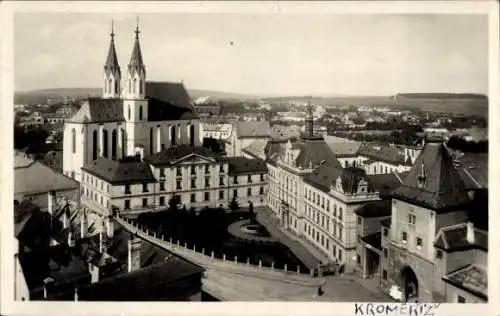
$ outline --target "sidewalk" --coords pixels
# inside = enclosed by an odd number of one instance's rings
[[[326,256],[305,241],[296,236],[292,233],[280,227],[277,220],[268,208],[264,207],[255,208],[257,221],[267,229],[271,235],[285,245],[308,267],[312,269],[317,267],[317,264],[327,260]]]

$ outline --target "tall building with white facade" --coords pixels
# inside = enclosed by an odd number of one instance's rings
[[[147,82],[147,76],[146,67],[143,61],[139,38],[139,28],[137,27],[131,56],[124,79],[122,77],[114,42],[114,31],[111,32],[111,38],[106,61],[103,69],[102,96],[97,98],[88,98],[77,113],[65,122],[64,130],[63,173],[81,182],[81,175],[80,168],[86,164],[100,157],[108,158],[115,160],[141,152],[148,156],[174,145],[187,144],[194,146],[200,145],[199,132],[199,121],[188,94],[182,83],[154,82]]]

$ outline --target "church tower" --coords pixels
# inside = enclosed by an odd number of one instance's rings
[[[121,71],[119,65],[115,48],[114,39],[114,32],[113,21],[112,23],[112,28],[110,36],[111,37],[110,44],[107,57],[106,62],[104,66],[103,91],[102,98],[120,98],[120,93]]]
[[[139,146],[144,148],[146,153],[149,153],[151,149],[145,147],[149,144],[145,124],[148,120],[148,103],[145,97],[145,92],[146,70],[143,61],[139,38],[140,33],[138,23],[135,32],[135,39],[130,60],[127,69],[127,77],[123,91],[123,101],[124,111],[127,133],[127,155],[135,155],[135,148]]]

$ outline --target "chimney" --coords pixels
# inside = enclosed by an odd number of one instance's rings
[[[472,222],[468,222],[467,225],[467,230],[466,234],[467,242],[471,243],[469,244],[474,244],[475,242],[475,232],[474,225]]]
[[[75,239],[73,235],[73,232],[70,231],[68,235],[68,246],[70,247],[74,247],[75,245]]]
[[[140,269],[141,258],[140,254],[141,250],[141,240],[138,236],[132,235],[129,240],[128,243],[128,272],[131,272]]]
[[[111,216],[108,216],[106,219],[106,225],[107,237],[108,239],[112,239],[114,235],[114,221],[113,221]]]
[[[81,238],[85,238],[87,234],[87,220],[86,211],[83,209],[82,209],[80,225],[81,229]]]
[[[43,298],[46,299],[48,298],[48,295],[51,289],[54,282],[54,279],[50,277],[48,277],[43,280],[44,285],[43,288]]]
[[[89,263],[89,272],[91,276],[91,283],[95,283],[99,282],[100,276],[100,269],[98,266],[91,263]]]

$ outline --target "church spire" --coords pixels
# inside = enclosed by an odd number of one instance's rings
[[[314,133],[314,122],[313,111],[310,99],[307,104],[307,108],[306,125],[306,136],[309,137],[313,137]]]
[[[103,97],[106,98],[118,98],[120,95],[120,90],[121,72],[116,52],[114,41],[114,35],[115,37],[114,28],[114,24],[112,20],[110,39],[110,43],[107,57],[106,62],[104,66],[104,74]]]
[[[137,18],[137,23],[135,33],[135,39],[130,61],[128,67],[128,69],[131,75],[134,76],[136,72],[141,76],[145,76],[145,68],[142,57],[142,54],[139,41],[139,36],[140,32],[139,27],[139,21]]]
[[[120,75],[120,69],[117,57],[114,41],[114,35],[115,37],[114,28],[114,24],[112,20],[112,23],[110,37],[110,43],[108,51],[108,53],[106,61],[104,68],[107,76],[111,73]]]

